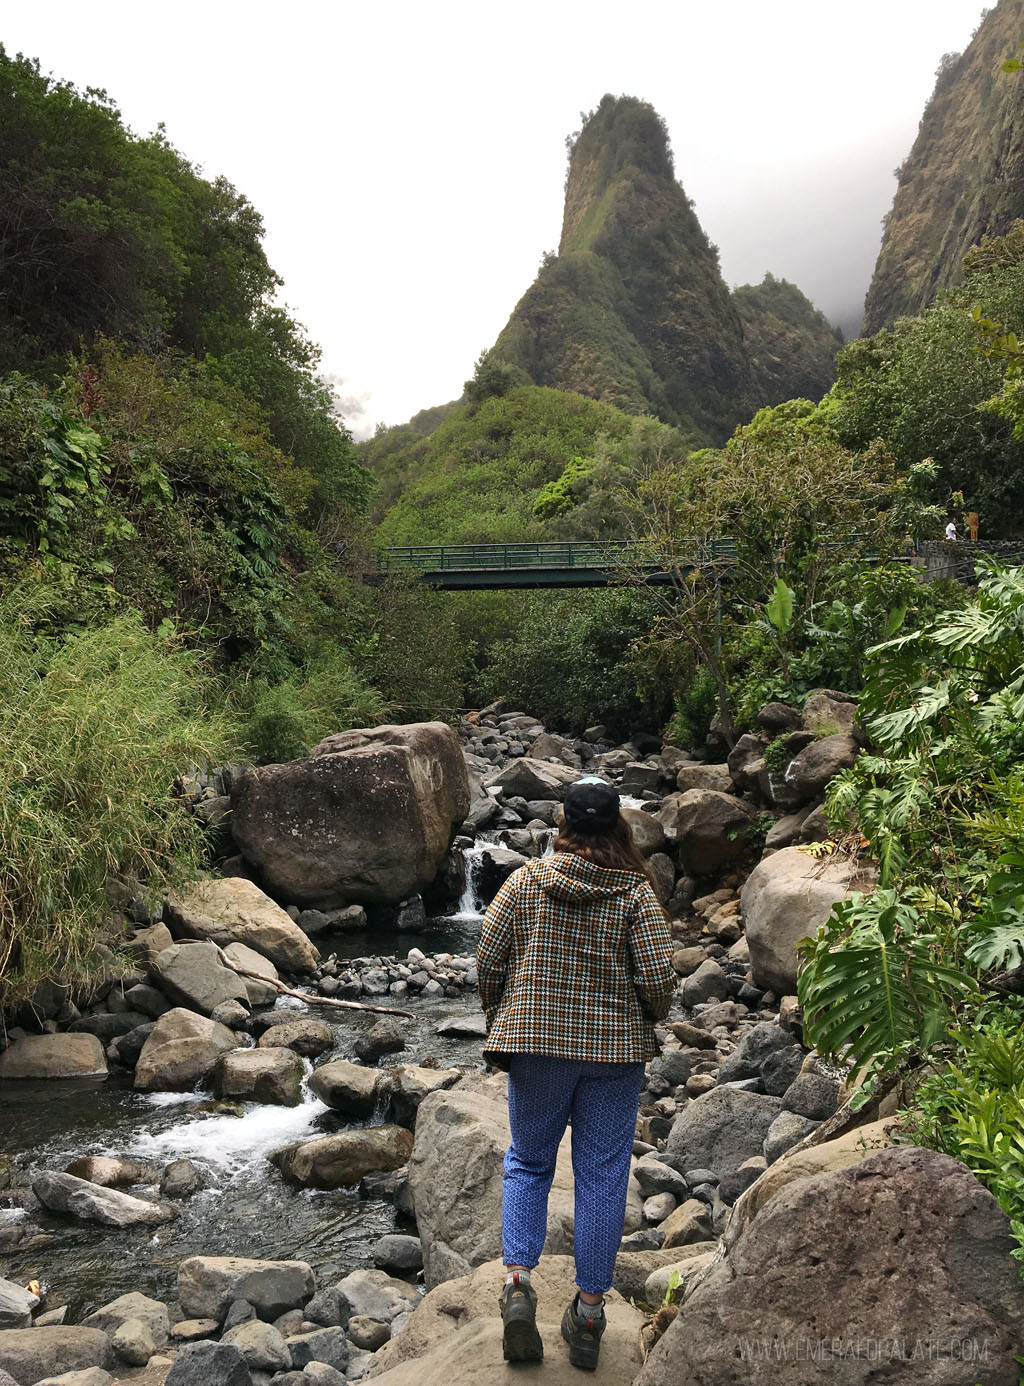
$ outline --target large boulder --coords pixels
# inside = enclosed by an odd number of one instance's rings
[[[625,807],[620,810],[622,816],[629,825],[634,842],[641,853],[646,857],[663,851],[667,842],[664,828],[654,815],[640,810]]]
[[[157,1020],[144,1044],[136,1065],[135,1087],[144,1091],[188,1091],[208,1077],[221,1053],[234,1049],[237,1043],[235,1035],[226,1026],[182,1008],[175,1008]]]
[[[947,1155],[914,1147],[899,1147],[879,1152],[846,1169],[797,1180],[778,1193],[724,1255],[701,1278],[636,1379],[636,1386],[676,1386],[683,1381],[699,1386],[754,1386],[765,1380],[765,1361],[787,1386],[815,1386],[823,1380],[854,1386],[898,1381],[901,1386],[965,1386],[981,1380],[988,1386],[1016,1386],[1018,1373],[1014,1358],[1024,1337],[1024,1302],[1007,1217],[968,1169]]]
[[[720,1176],[731,1173],[752,1156],[761,1154],[764,1140],[770,1127],[782,1109],[782,1099],[722,1085],[692,1101],[674,1121],[667,1140],[667,1152],[680,1157],[687,1169],[710,1169]]]
[[[214,943],[189,941],[175,944],[163,950],[152,965],[152,976],[157,985],[177,1004],[208,1016],[224,1002],[234,1000],[248,1003],[247,991],[243,979],[221,961],[220,951]]]
[[[354,1186],[370,1171],[392,1171],[406,1164],[412,1151],[413,1137],[409,1131],[395,1124],[350,1130],[295,1144],[273,1153],[270,1157],[288,1181],[306,1188],[331,1189]]]
[[[30,1327],[33,1312],[38,1308],[40,1301],[38,1296],[16,1283],[0,1277],[0,1329],[18,1329]]]
[[[712,790],[691,789],[667,796],[656,816],[664,828],[668,841],[676,845],[681,864],[690,875],[701,876],[720,871],[739,862],[748,853],[754,814],[747,804],[731,795]]]
[[[258,866],[271,889],[280,897],[298,904],[333,907],[353,902],[395,904],[426,888],[443,865],[454,829],[464,821],[470,805],[469,781],[459,739],[453,729],[438,721],[347,732],[326,739],[305,759],[261,769],[244,776],[232,792],[234,835],[246,857]]]
[[[382,1070],[337,1059],[321,1066],[310,1076],[309,1087],[328,1106],[350,1118],[361,1119],[371,1117],[378,1108],[383,1106],[389,1098],[392,1084],[390,1075]]]
[[[504,1074],[484,1079],[466,1078],[451,1090],[432,1093],[420,1103],[417,1114],[415,1143],[409,1165],[410,1186],[424,1252],[424,1275],[428,1288],[467,1273],[474,1267],[501,1254],[502,1161],[510,1140],[507,1107],[507,1081]],[[560,1144],[549,1202],[545,1255],[571,1251],[574,1203],[569,1134]],[[642,1225],[641,1198],[635,1179],[631,1178],[624,1231],[632,1232]]]
[[[52,1079],[107,1075],[107,1066],[103,1045],[97,1037],[85,1033],[28,1035],[16,1040],[0,1054],[0,1079]]]
[[[231,1100],[245,1100],[274,1105],[295,1106],[300,1102],[302,1081],[305,1070],[301,1056],[284,1046],[230,1050],[219,1058],[213,1070],[212,1081],[215,1096]]]
[[[853,765],[860,751],[860,745],[851,733],[837,733],[814,741],[793,758],[786,769],[784,778],[788,794],[797,803],[806,803],[821,797],[830,781],[841,771]]]
[[[163,1303],[137,1292],[129,1292],[108,1303],[92,1313],[81,1322],[83,1327],[98,1329],[112,1336],[124,1323],[134,1320],[144,1323],[150,1331],[156,1349],[160,1349],[167,1343],[170,1332],[170,1323],[168,1309]]]
[[[222,948],[225,961],[243,979],[250,1007],[273,1005],[280,993],[276,984],[279,977],[278,969],[270,959],[249,946],[233,941]]]
[[[193,1256],[181,1262],[178,1271],[178,1298],[185,1316],[192,1319],[211,1319],[222,1322],[231,1304],[242,1299],[251,1304],[259,1318],[271,1322],[289,1310],[302,1307],[316,1291],[316,1280],[310,1265],[300,1261],[276,1261],[231,1257]]]
[[[848,694],[826,689],[813,689],[804,698],[802,722],[804,727],[819,737],[840,733],[855,733],[857,717],[857,699]]]
[[[140,1225],[159,1225],[172,1220],[176,1215],[176,1210],[117,1190],[95,1185],[69,1174],[43,1173],[33,1181],[33,1192],[43,1206],[50,1210],[84,1221],[119,1228]]]
[[[30,1386],[48,1377],[71,1371],[82,1371],[95,1367],[104,1368],[111,1358],[110,1342],[106,1334],[97,1329],[59,1325],[0,1331],[0,1369],[7,1372],[21,1386]]]
[[[502,1365],[502,1327],[496,1298],[504,1276],[500,1261],[491,1261],[463,1277],[442,1283],[424,1298],[404,1330],[376,1353],[368,1377],[377,1386],[478,1386],[513,1378],[513,1373]],[[547,1351],[543,1367],[524,1371],[555,1386],[574,1386],[581,1374],[569,1365],[560,1336],[560,1320],[564,1307],[573,1296],[575,1272],[571,1256],[544,1256],[531,1279],[538,1294],[537,1323]],[[595,1386],[623,1386],[633,1380],[641,1364],[639,1333],[644,1316],[613,1290],[606,1295],[607,1326],[596,1371],[588,1376]]]
[[[287,973],[307,973],[313,971],[319,960],[319,954],[306,935],[284,910],[272,900],[253,882],[240,877],[206,878],[191,884],[178,895],[169,897],[167,904],[168,917],[179,936],[212,941],[219,945],[242,944],[268,959],[278,969]],[[236,965],[245,967],[246,957],[241,954]]]
[[[496,789],[503,799],[518,797],[528,800],[563,800],[567,787],[580,778],[580,771],[556,762],[521,757],[487,775],[483,782],[485,789]]]
[[[869,890],[875,881],[871,870],[845,857],[816,859],[794,847],[782,849],[763,859],[749,875],[740,895],[754,984],[782,995],[795,993],[798,964],[796,944],[806,937],[813,937],[828,917],[833,905],[847,897],[854,890]]]

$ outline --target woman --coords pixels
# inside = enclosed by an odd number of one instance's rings
[[[602,1296],[612,1285],[615,1258],[622,1233],[637,1110],[646,1061],[658,1053],[653,1022],[665,1016],[674,987],[669,929],[613,787],[595,777],[586,777],[568,788],[553,857],[526,862],[502,887],[484,917],[478,955],[479,988],[488,1023],[485,1058],[509,1072],[509,1110],[512,1140],[504,1161],[502,1230],[506,1281],[501,1296],[504,1357],[511,1361],[536,1361],[543,1357],[530,1272],[538,1261],[546,1235],[547,1203],[559,1143],[571,1119],[575,1202],[574,1243],[578,1293],[565,1310],[561,1326],[573,1366],[594,1370],[605,1325]]]

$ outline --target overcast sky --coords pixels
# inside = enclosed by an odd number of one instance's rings
[[[727,283],[759,282],[766,270],[797,283],[832,320],[855,327],[895,187],[892,171],[909,151],[942,54],[964,49],[983,12],[977,0],[635,0],[521,0],[500,4],[482,0],[266,3],[262,0],[178,0],[172,7],[135,0],[49,0],[46,4],[7,5],[0,36],[7,49],[38,57],[44,69],[80,85],[106,88],[138,134],[165,122],[169,139],[209,176],[224,174],[255,203],[266,221],[268,257],[286,282],[282,297],[324,349],[323,366],[349,401],[346,418],[358,437],[458,395],[480,351],[492,343],[560,232],[566,137],[606,91],[651,102],[668,123],[679,178],[719,252]]]

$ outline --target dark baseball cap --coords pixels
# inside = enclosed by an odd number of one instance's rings
[[[596,776],[587,776],[570,785],[565,793],[564,806],[565,820],[570,827],[583,831],[601,831],[613,827],[618,820],[620,808],[619,794],[610,784]]]

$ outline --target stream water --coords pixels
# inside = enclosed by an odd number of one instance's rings
[[[29,1221],[43,1232],[2,1255],[2,1273],[24,1284],[35,1278],[51,1289],[50,1306],[68,1302],[71,1322],[120,1294],[135,1289],[173,1304],[178,1263],[190,1254],[233,1255],[309,1261],[323,1284],[372,1261],[372,1244],[387,1231],[409,1230],[389,1200],[362,1197],[357,1191],[299,1191],[286,1185],[266,1156],[279,1146],[342,1128],[344,1124],[306,1089],[301,1105],[291,1108],[246,1103],[241,1116],[219,1113],[206,1092],[137,1094],[127,1073],[99,1081],[0,1084],[0,1154],[13,1157],[15,1183],[22,1186],[42,1170],[60,1171],[81,1154],[104,1154],[143,1160],[159,1169],[173,1158],[190,1157],[202,1170],[207,1187],[183,1203],[178,1219],[162,1227],[118,1230],[70,1222],[37,1209],[17,1208],[17,1189],[0,1194],[0,1226]],[[414,1019],[402,1019],[406,1050],[381,1060],[383,1065],[436,1059],[442,1066],[480,1063],[480,1040],[442,1037],[435,1030],[443,1020],[480,1013],[478,997],[474,994],[454,999],[394,1001],[394,1006],[414,1012]],[[391,953],[403,957],[412,946],[432,952],[474,952],[481,914],[468,896],[454,916],[439,919],[422,934],[387,937],[348,933],[316,940],[322,953],[350,957]],[[336,1045],[329,1058],[352,1058],[356,1036],[379,1017],[284,997],[277,1006],[324,1021],[334,1030]]]

